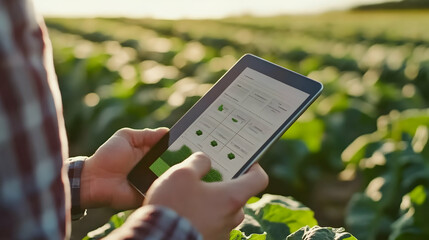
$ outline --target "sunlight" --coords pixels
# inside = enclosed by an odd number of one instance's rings
[[[220,0],[215,1],[171,0],[146,1],[136,0],[93,0],[89,1],[83,0],[68,1],[64,0],[34,0],[37,9],[45,16],[79,17],[88,16],[111,16],[134,17],[151,17],[169,19],[192,18],[220,18],[228,16],[248,14],[257,15],[298,14],[320,13],[325,11],[346,9],[359,4],[382,2],[387,0],[332,0],[314,1],[310,0],[292,1],[270,0],[261,1],[259,0],[238,1]]]

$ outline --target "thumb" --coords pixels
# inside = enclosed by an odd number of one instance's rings
[[[133,146],[137,148],[144,148],[151,147],[161,139],[164,135],[168,133],[168,128],[158,128],[156,129],[149,129],[135,130],[131,130],[126,133],[128,133],[131,140]]]
[[[200,180],[203,177],[210,171],[211,167],[211,161],[209,157],[205,154],[201,152],[198,152],[193,154],[185,160],[180,164],[179,163],[180,167],[188,168],[189,169],[194,173],[195,173]]]
[[[235,196],[244,203],[251,197],[259,193],[264,190],[267,186],[269,181],[268,176],[266,173],[258,163],[255,163],[249,170],[249,171],[242,175],[228,182],[229,188],[231,192],[235,193]]]

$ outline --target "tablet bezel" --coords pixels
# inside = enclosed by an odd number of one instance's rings
[[[133,186],[140,192],[144,194],[157,177],[149,168],[154,161],[166,150],[224,91],[240,74],[245,68],[250,68],[268,76],[294,88],[301,90],[309,95],[306,99],[292,114],[254,154],[232,178],[235,178],[247,171],[250,166],[259,159],[272,143],[276,141],[309,106],[320,94],[323,88],[322,84],[305,76],[287,69],[258,57],[251,54],[247,54],[240,58],[237,62],[230,70],[225,73],[215,85],[180,119],[176,123],[164,137],[151,149],[133,169],[128,175],[128,179]]]

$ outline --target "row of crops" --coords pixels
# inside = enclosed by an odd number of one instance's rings
[[[172,21],[148,19],[46,19],[54,50],[54,58],[62,95],[71,155],[89,155],[120,127],[148,128],[170,126],[211,87],[214,82],[245,53],[250,52],[322,82],[326,86],[322,95],[310,108],[270,150],[260,162],[270,176],[270,185],[266,192],[295,197],[313,209],[321,226],[343,226],[359,239],[429,239],[429,223],[424,221],[424,215],[429,212],[429,145],[429,33],[426,28],[429,24],[429,12],[421,11],[401,12],[344,12],[310,16],[285,16],[261,18],[241,17],[216,20],[180,20]]]

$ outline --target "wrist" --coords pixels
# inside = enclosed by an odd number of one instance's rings
[[[90,157],[85,160],[85,167],[82,169],[81,180],[80,198],[81,206],[84,208],[92,208],[99,207],[93,193],[94,190],[92,186],[94,181],[94,173],[92,173],[91,163],[91,159]]]
[[[96,208],[109,206],[109,201],[111,197],[111,189],[104,187],[105,177],[103,177],[103,170],[96,166],[94,161],[93,156],[87,158],[85,162],[85,166],[82,171],[81,180],[81,185],[80,196],[81,206],[88,209],[91,208]]]

